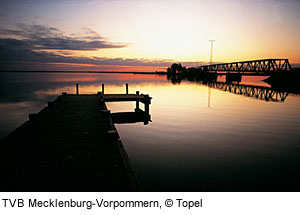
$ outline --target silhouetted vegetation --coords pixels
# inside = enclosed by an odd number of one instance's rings
[[[167,72],[170,73],[174,74],[175,73],[182,73],[187,71],[187,68],[185,67],[181,67],[183,66],[179,63],[180,64],[174,63],[170,66],[172,67],[168,67]]]
[[[202,68],[190,67],[184,67],[179,63],[173,63],[170,68],[169,66],[167,69],[167,79],[171,81],[173,84],[179,83],[183,80],[185,80],[193,82],[207,82],[208,80],[213,81],[215,81],[217,76],[217,74],[213,73],[208,73],[207,71],[200,69]]]

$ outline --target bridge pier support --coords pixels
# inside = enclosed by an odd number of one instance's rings
[[[241,82],[242,78],[242,74],[238,73],[227,73],[226,76],[226,83],[229,83],[233,81],[240,82]]]

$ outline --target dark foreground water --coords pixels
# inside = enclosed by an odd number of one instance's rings
[[[264,191],[299,190],[300,144],[300,96],[291,94],[285,95],[277,102],[233,93],[209,87],[203,84],[183,81],[179,84],[173,84],[167,80],[166,76],[150,75],[106,74],[29,73],[0,73],[0,139],[27,120],[29,113],[37,112],[45,106],[47,101],[53,100],[62,92],[75,93],[75,82],[80,84],[80,93],[95,93],[101,90],[101,84],[105,83],[105,93],[125,93],[125,83],[129,83],[129,89],[131,93],[138,91],[149,94],[153,98],[150,109],[152,121],[148,126],[141,123],[116,125],[131,162],[145,191]],[[109,103],[108,108],[114,112],[134,110],[135,103],[123,103]],[[249,77],[243,79],[244,84],[269,87],[259,78]]]

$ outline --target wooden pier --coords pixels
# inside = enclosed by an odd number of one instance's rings
[[[149,106],[151,99],[148,95],[124,94],[112,95],[99,93],[92,95],[79,95],[78,85],[76,85],[77,93],[73,95],[69,95],[64,93],[53,102],[48,102],[48,106],[43,109],[38,113],[29,115],[29,120],[6,137],[1,140],[0,161],[2,181],[0,191],[140,191],[141,187],[137,178],[129,162],[129,160],[114,124],[113,118],[116,118],[117,123],[135,122],[139,121],[138,116],[143,116],[150,120],[149,113]],[[117,113],[114,117],[107,108],[105,102],[108,101],[132,101],[145,103],[145,111],[140,110],[138,106],[135,112],[125,113]]]

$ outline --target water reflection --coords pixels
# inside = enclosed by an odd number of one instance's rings
[[[267,102],[247,96],[241,96],[209,86],[208,80],[182,79],[174,82],[181,84],[174,84],[164,76],[136,75],[130,76],[119,74],[115,75],[101,74],[6,74],[0,73],[0,123],[2,136],[6,134],[28,119],[28,113],[39,111],[48,100],[52,100],[63,91],[70,93],[75,93],[75,82],[80,84],[80,93],[94,93],[101,90],[101,84],[105,82],[105,93],[125,93],[125,83],[129,83],[129,93],[139,92],[147,93],[153,97],[150,111],[152,122],[145,126],[143,120],[130,124],[117,124],[116,126],[131,162],[145,191],[260,191],[299,190],[300,140],[300,97],[291,93],[281,102]],[[129,112],[135,108],[135,102],[123,102],[121,103],[107,103],[108,108],[114,113]],[[239,85],[252,85],[258,87],[273,88],[269,84],[253,77],[243,80]],[[218,82],[223,81],[218,78]]]
[[[287,97],[289,93],[288,92],[284,92],[276,91],[270,88],[258,86],[251,85],[247,85],[232,83],[214,82],[210,82],[206,84],[210,87],[211,87],[228,92],[255,98],[258,99],[266,101],[279,102],[284,102]]]
[[[0,72],[0,139],[26,121],[29,113],[34,113],[39,111],[46,106],[46,102],[54,100],[59,95],[63,92],[74,94],[76,89],[74,84],[79,83],[80,87],[80,93],[85,94],[93,94],[101,90],[101,84],[105,83],[105,88],[107,93],[125,93],[125,83],[129,83],[130,94],[136,91],[146,92],[146,87],[139,87],[145,85],[153,85],[159,83],[166,83],[165,76],[157,75],[144,75],[122,74],[94,74],[88,73],[84,74],[80,73],[24,73],[20,72],[18,73]],[[147,120],[143,118],[142,122],[147,122]],[[121,112],[128,111],[128,109],[125,109]]]
[[[75,93],[75,84],[80,83],[80,92],[90,94],[95,93],[101,89],[101,83],[106,83],[108,92],[113,93],[124,92],[125,88],[124,87],[125,83],[129,83],[131,87],[143,83],[156,83],[165,82],[165,76],[157,75],[144,75],[122,74],[121,75],[115,74],[95,74],[89,73],[85,74],[79,73],[71,73],[73,74],[65,73],[18,73],[0,72],[0,102],[9,102],[41,100],[50,99],[58,95],[62,92]]]
[[[270,80],[265,76],[261,77],[249,76],[241,76],[238,82],[236,81],[228,81],[227,76],[225,75],[209,74],[206,76],[202,76],[192,75],[185,73],[167,73],[167,80],[171,81],[174,84],[179,84],[183,81],[195,82],[201,84],[217,89],[222,90],[226,92],[233,93],[266,101],[279,102],[284,102],[291,91],[296,94],[300,94],[300,90],[299,86],[295,91],[295,86],[286,87],[288,83],[284,82],[280,85],[278,82],[274,83],[276,87],[272,87]],[[209,92],[209,98],[210,96],[210,90]],[[208,101],[210,102],[210,98]]]

